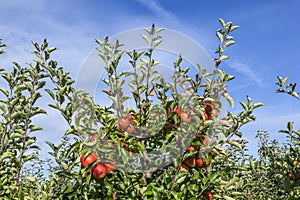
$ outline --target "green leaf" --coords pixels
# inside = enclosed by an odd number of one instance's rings
[[[23,135],[18,133],[12,133],[9,137],[11,138],[9,139],[22,138]]]
[[[58,109],[59,111],[59,106],[56,104],[48,104],[48,106],[54,108],[54,109]]]
[[[236,200],[234,198],[230,197],[225,195],[225,196],[222,197],[226,200]]]
[[[55,99],[55,95],[54,94],[51,90],[47,89],[44,90],[50,95],[52,99]]]
[[[186,178],[186,176],[182,176],[184,177],[179,177],[181,178],[177,179],[176,183],[179,184],[183,182]]]
[[[158,40],[153,42],[153,48],[152,46],[153,49],[157,47],[162,41],[163,40]]]
[[[36,182],[38,180],[34,177],[27,176],[23,179],[28,181],[31,182]]]
[[[227,143],[236,147],[241,150],[242,150],[241,144],[237,141],[233,140],[227,140]]]
[[[264,105],[263,103],[259,102],[260,103],[256,103],[253,105],[253,109],[260,107]]]
[[[44,110],[39,108],[37,109],[32,112],[32,116],[34,116],[38,114],[46,114],[48,113]]]
[[[26,141],[24,145],[26,147],[27,147],[34,143],[35,143],[36,139],[35,137],[31,137],[31,139],[29,136],[27,139],[26,137]]]
[[[228,56],[225,55],[221,56],[219,60],[222,61],[222,60],[226,60],[230,58],[229,56]]]
[[[290,133],[291,131],[292,133],[293,127],[294,122],[290,122],[292,121],[288,122],[287,127]]]
[[[236,43],[234,42],[236,41],[231,40],[227,42],[223,45],[226,47],[228,47]]]
[[[0,90],[7,98],[9,96],[9,92],[4,88],[0,88]]]
[[[41,97],[42,97],[41,93],[39,92],[37,92],[33,94],[32,99],[32,104],[35,104],[36,100]]]
[[[68,168],[68,166],[65,162],[61,162],[61,164],[63,168],[63,169],[67,170]]]
[[[4,152],[0,158],[0,161],[2,161],[7,158],[11,158],[14,157],[14,153],[12,152]]]
[[[298,97],[298,93],[296,92],[291,92],[290,94],[295,97]]]
[[[218,19],[222,27],[225,28],[225,24],[226,25],[224,20],[221,18]]]
[[[6,107],[2,104],[0,104],[0,108],[4,114],[5,113],[7,112]]]
[[[31,126],[30,128],[30,132],[38,131],[39,130],[43,130],[43,128],[39,126]]]
[[[253,159],[250,159],[250,165],[251,169],[255,169],[256,167],[256,165]]]
[[[247,111],[249,110],[249,109],[246,103],[242,102],[240,102],[240,103],[246,112]]]
[[[151,41],[150,43],[150,40],[146,35],[142,34],[142,38],[145,40],[148,45],[150,45]]]
[[[223,95],[225,98],[229,103],[231,107],[234,107],[234,101],[232,97],[227,93],[224,93]]]
[[[231,26],[230,32],[231,31],[233,31],[241,27],[239,26],[235,25],[237,26]]]
[[[24,155],[23,160],[24,163],[33,159],[37,159],[39,157],[35,155],[27,155],[29,156],[25,156]]]
[[[223,35],[219,30],[218,32],[217,30],[216,35],[221,43],[222,41],[223,43]]]

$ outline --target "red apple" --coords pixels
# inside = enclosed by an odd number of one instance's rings
[[[214,108],[212,104],[208,102],[204,102],[203,104],[205,107],[205,111],[209,112],[210,113],[213,108]]]
[[[118,122],[116,126],[116,127],[119,132],[123,132],[122,128],[120,126]]]
[[[212,192],[209,192],[205,193],[205,198],[208,200],[212,200],[213,198],[213,193]]]
[[[117,125],[117,128],[122,130],[123,131],[129,126],[130,122],[129,118],[128,118],[122,117],[124,118],[120,118]]]
[[[185,112],[181,112],[181,115],[180,116],[182,121],[185,122],[190,122],[191,120],[191,115]]]
[[[111,142],[109,142],[108,145],[113,148],[114,146],[115,145]]]
[[[197,148],[199,147],[195,146],[192,145],[188,147],[187,150],[188,151],[195,151],[199,149]]]
[[[108,173],[115,170],[115,166],[116,162],[115,161],[111,161],[113,162],[107,163],[105,164],[106,170],[107,174]]]
[[[130,133],[129,134],[137,132],[136,131],[134,125],[130,124],[129,125],[126,130],[126,132]]]
[[[287,175],[291,181],[292,179],[293,181],[293,175],[290,173],[288,173]]]
[[[186,165],[182,164],[179,169],[179,172],[188,172],[189,170],[189,169]]]
[[[134,114],[129,114],[127,118],[131,121],[134,119]]]
[[[113,196],[113,200],[117,200],[117,195],[116,191],[114,191]]]
[[[178,116],[181,116],[181,111],[180,107],[176,106],[173,108],[173,111],[172,111],[172,108],[169,108],[167,112],[167,115],[171,115],[172,113],[173,112],[176,112]]]
[[[175,112],[177,112],[178,116],[181,116],[181,109],[177,106],[175,106],[174,109]]]
[[[213,108],[211,112],[212,115],[216,117],[220,116],[219,115],[219,111],[217,109]]]
[[[208,146],[209,144],[207,137],[203,135],[198,136],[200,137],[202,141],[204,146]]]
[[[106,176],[107,170],[106,166],[100,162],[98,162],[94,167],[92,171],[92,174],[95,179],[102,179]]]
[[[213,157],[216,153],[214,151],[211,151],[210,153]]]
[[[210,120],[211,118],[211,116],[205,111],[204,110],[205,120]]]
[[[192,157],[185,159],[184,161],[187,166],[191,167],[195,167],[196,165],[196,159]]]
[[[89,154],[87,154],[89,155],[85,157],[85,154],[82,154],[82,156],[80,158],[81,163],[84,168],[88,167],[90,165],[97,160],[97,158],[95,154],[91,153]]]
[[[94,142],[95,141],[97,137],[96,134],[94,135],[90,138],[91,142]]]
[[[204,168],[208,165],[207,164],[206,161],[201,158],[197,158],[196,161],[196,163],[199,167]]]
[[[123,143],[125,142],[120,142],[121,146],[125,148],[127,148],[127,144]]]

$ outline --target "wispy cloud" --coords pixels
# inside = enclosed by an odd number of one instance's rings
[[[167,20],[177,21],[176,17],[170,12],[162,7],[157,1],[153,0],[134,0],[146,7],[150,10],[156,15],[159,17],[162,17],[166,19]]]
[[[240,73],[248,78],[252,81],[254,81],[258,86],[262,87],[264,86],[262,77],[257,72],[257,70],[255,70],[252,68],[250,63],[246,63],[238,61],[234,61],[230,63],[229,67]]]
[[[229,89],[228,92],[232,92],[245,88],[250,86],[254,84],[250,83],[249,84],[245,84],[232,88],[234,89]]]
[[[171,12],[167,10],[160,4],[155,0],[134,0],[147,8],[163,21],[167,23],[169,23],[177,25],[181,24],[175,15],[171,13]]]

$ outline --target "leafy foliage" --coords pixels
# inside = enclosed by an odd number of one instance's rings
[[[36,59],[25,68],[16,63],[10,73],[0,68],[1,78],[6,82],[6,86],[0,89],[3,97],[0,103],[1,114],[0,129],[0,196],[6,199],[213,199],[299,199],[300,192],[299,145],[300,131],[293,130],[293,123],[289,122],[286,130],[279,131],[287,135],[288,141],[281,147],[277,141],[269,141],[267,132],[261,131],[257,133],[259,152],[258,158],[247,155],[247,142],[240,131],[242,126],[256,119],[252,112],[263,103],[253,103],[250,97],[246,97],[246,102],[239,102],[243,110],[235,114],[229,111],[224,118],[219,116],[221,105],[220,99],[224,97],[233,108],[234,101],[228,92],[226,83],[234,79],[233,75],[228,74],[220,68],[223,61],[230,58],[223,53],[227,48],[235,43],[231,33],[239,27],[219,19],[221,26],[215,33],[220,43],[216,51],[215,67],[212,72],[205,71],[202,66],[198,65],[199,74],[189,75],[189,69],[182,66],[183,56],[179,55],[173,64],[174,70],[171,82],[167,82],[157,71],[159,62],[154,59],[153,53],[163,40],[159,34],[164,29],[159,29],[154,26],[145,30],[143,37],[149,48],[143,51],[132,51],[120,50],[122,45],[118,40],[111,44],[108,37],[101,41],[96,39],[98,55],[104,61],[107,75],[103,80],[107,87],[103,92],[109,97],[112,103],[109,107],[98,106],[85,91],[73,88],[74,80],[51,57],[51,53],[57,49],[50,47],[46,39],[41,45],[32,41]],[[49,95],[53,102],[49,104],[49,109],[55,109],[62,115],[69,127],[58,146],[48,141],[53,160],[41,160],[38,153],[39,147],[31,132],[43,130],[32,123],[32,117],[47,113],[36,105],[42,97],[42,88]],[[119,72],[119,64],[122,56],[128,56],[131,70]],[[127,108],[123,106],[132,96],[136,108]],[[132,90],[130,94],[123,94],[123,88],[127,81]],[[283,87],[287,79],[279,78],[280,93]],[[286,89],[293,88],[286,93],[294,94],[295,85],[289,85]],[[4,53],[4,45],[0,41],[0,54]],[[49,166],[48,173],[44,168],[45,164]]]

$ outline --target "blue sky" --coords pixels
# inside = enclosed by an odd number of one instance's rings
[[[96,46],[95,39],[102,39],[106,36],[110,36],[126,30],[150,26],[153,22],[158,26],[179,31],[191,37],[203,46],[213,58],[218,42],[214,31],[219,28],[218,17],[231,22],[242,27],[233,33],[237,44],[227,50],[232,59],[225,62],[222,66],[226,71],[236,76],[235,80],[229,84],[229,90],[236,101],[236,107],[232,110],[236,112],[242,109],[237,102],[246,100],[246,95],[250,96],[253,100],[262,102],[266,105],[256,111],[257,121],[242,128],[245,136],[250,142],[251,154],[256,152],[256,143],[254,136],[257,130],[266,130],[270,132],[272,138],[276,138],[282,141],[283,135],[277,133],[278,130],[283,129],[288,121],[295,121],[295,126],[300,127],[299,119],[300,115],[298,101],[286,95],[274,93],[277,75],[288,76],[292,82],[299,82],[300,70],[300,48],[300,28],[298,23],[300,2],[296,0],[245,0],[241,1],[235,0],[224,1],[220,0],[211,1],[197,0],[182,1],[178,0],[96,0],[87,1],[81,0],[50,1],[42,0],[38,1],[32,0],[0,0],[0,38],[8,45],[6,54],[1,57],[0,66],[6,68],[12,66],[11,62],[16,61],[23,65],[34,57],[29,53],[33,49],[30,40],[41,42],[46,37],[52,46],[56,46],[60,49],[53,55],[58,61],[75,78],[81,65],[89,54]],[[49,120],[57,119],[62,120],[56,111],[50,111],[48,115],[35,120],[46,129],[38,134],[39,144],[44,144],[44,140],[58,142],[67,127],[64,123],[49,123]]]

